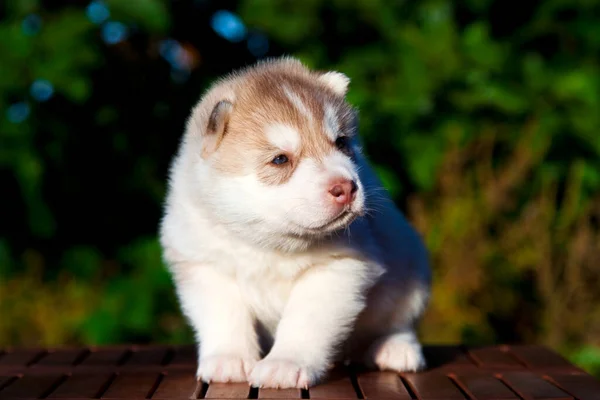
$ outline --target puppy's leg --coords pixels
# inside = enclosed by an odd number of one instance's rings
[[[366,361],[369,366],[377,368],[381,370],[390,370],[398,372],[417,371],[425,368],[425,361],[420,344],[413,329],[406,329],[382,337],[373,343],[368,352]]]
[[[364,314],[361,323],[357,324],[357,329],[364,329],[369,327],[375,335],[375,339],[368,348],[364,361],[368,366],[382,370],[392,370],[397,372],[414,371],[422,370],[426,365],[421,346],[414,329],[424,311],[428,300],[429,292],[428,285],[421,283],[416,283],[411,286],[404,285],[384,284],[377,287],[378,291],[372,296]]]
[[[231,278],[210,267],[195,265],[184,265],[176,269],[177,291],[184,312],[193,327],[199,345],[197,379],[209,382],[240,382],[247,381],[247,375],[259,358],[259,348],[253,318],[241,295],[237,283]]]
[[[313,385],[324,375],[332,358],[336,346],[346,339],[357,316],[364,307],[364,293],[381,272],[378,266],[355,260],[337,260],[328,265],[315,267],[305,272],[294,285],[276,333],[273,347],[267,356],[256,364],[250,376],[250,382],[253,386],[275,388],[306,388]]]

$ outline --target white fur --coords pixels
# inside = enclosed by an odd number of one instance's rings
[[[421,346],[413,331],[397,332],[379,339],[372,345],[367,354],[366,363],[370,366],[375,366],[382,370],[403,371],[409,371],[413,372],[425,367],[425,361],[422,352]]]
[[[319,79],[338,94],[341,95],[345,95],[349,86],[350,80],[346,75],[340,72],[334,71],[329,71],[319,77]]]
[[[323,377],[331,361],[357,357],[370,364],[401,371],[421,368],[424,360],[413,328],[427,305],[430,275],[426,251],[420,238],[387,196],[375,174],[360,151],[355,160],[335,150],[325,160],[303,159],[288,182],[278,186],[266,186],[250,171],[235,177],[219,174],[213,166],[211,158],[200,158],[202,121],[196,120],[208,114],[198,106],[170,170],[169,189],[159,235],[165,258],[175,279],[177,293],[183,311],[194,330],[199,346],[197,379],[216,382],[248,380],[252,385],[267,387],[305,387],[314,385]],[[355,179],[359,188],[350,215],[328,225],[341,209],[325,195],[327,182],[340,177]],[[214,100],[218,88],[205,97]]]
[[[283,150],[294,154],[299,149],[300,143],[300,136],[296,129],[284,124],[277,123],[267,126],[265,130],[268,140],[275,146]]]
[[[339,134],[339,123],[336,117],[335,112],[333,108],[330,104],[326,104],[325,107],[324,117],[324,121],[323,126],[324,124],[326,134],[327,134],[331,141],[335,141]]]
[[[283,84],[283,89],[286,96],[299,113],[305,117],[310,123],[314,120],[312,115],[304,103],[299,95],[291,90],[290,88]]]

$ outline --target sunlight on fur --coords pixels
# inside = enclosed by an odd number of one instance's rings
[[[350,80],[340,72],[311,71],[295,59],[287,57],[265,61],[229,75],[212,85],[192,111],[181,145],[170,170],[169,189],[159,236],[166,260],[173,275],[181,307],[199,342],[197,378],[209,382],[247,381],[254,386],[280,388],[312,386],[324,377],[331,362],[349,359],[399,371],[414,371],[426,366],[414,329],[428,303],[430,283],[428,255],[419,235],[392,202],[361,151],[357,130],[357,112],[344,100]]]

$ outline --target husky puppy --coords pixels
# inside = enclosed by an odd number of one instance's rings
[[[159,235],[165,261],[173,277],[182,311],[193,328],[198,344],[198,380],[209,382],[245,382],[263,388],[307,388],[321,381],[334,361],[360,362],[381,370],[416,371],[426,366],[415,328],[428,303],[431,279],[427,252],[419,235],[394,205],[361,152],[357,135],[357,113],[345,99],[350,79],[341,72],[312,71],[295,58],[283,57],[262,61],[221,78],[207,90],[192,111],[169,173],[169,186]]]

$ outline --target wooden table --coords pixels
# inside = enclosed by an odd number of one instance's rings
[[[225,384],[197,385],[194,379],[195,365],[194,346],[125,346],[120,347],[43,349],[12,349],[0,350],[0,399],[32,399],[37,398],[60,399],[187,399],[191,397],[217,399],[276,399],[291,398],[330,399],[430,399],[435,400],[470,399],[506,400],[511,399],[576,399],[585,400],[600,399],[600,382],[546,348],[538,346],[501,346],[470,348],[459,346],[426,346],[425,351],[429,364],[427,372],[399,374],[362,371],[355,368],[337,367],[326,382],[309,390],[253,390],[246,384]]]

